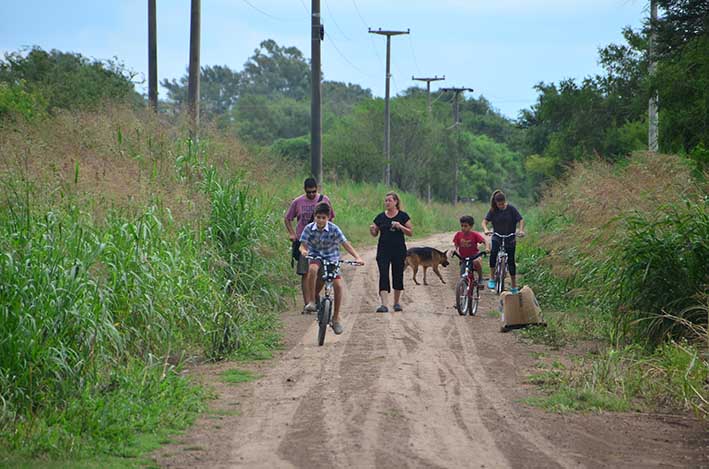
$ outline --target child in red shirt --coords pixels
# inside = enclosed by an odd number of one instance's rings
[[[472,230],[474,223],[474,217],[465,215],[460,218],[461,231],[457,232],[452,240],[455,247],[455,252],[461,257],[460,266],[462,276],[465,270],[465,266],[463,259],[474,256],[479,253],[478,244],[484,244],[486,249],[489,250],[488,242],[486,238],[480,233]],[[473,268],[478,275],[478,284],[483,285],[483,272],[482,265],[480,258],[473,260]]]

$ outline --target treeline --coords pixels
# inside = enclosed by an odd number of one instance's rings
[[[655,24],[646,23],[639,31],[627,27],[623,32],[626,43],[609,45],[599,50],[599,61],[606,72],[580,81],[564,80],[554,84],[540,83],[535,88],[540,92],[536,104],[521,113],[519,123],[525,134],[526,168],[535,182],[562,174],[571,162],[596,157],[612,162],[620,160],[632,152],[647,149],[648,101],[655,91],[659,99],[659,148],[661,152],[681,154],[692,159],[699,173],[709,167],[709,19],[709,3],[705,0],[659,0],[662,15]],[[650,73],[648,48],[652,26],[656,31],[656,72]]]
[[[411,87],[392,99],[391,136],[392,182],[400,188],[427,196],[430,188],[433,198],[449,201],[452,195],[454,159],[458,154],[460,170],[460,196],[469,199],[485,199],[493,188],[503,185],[513,192],[524,194],[528,192],[521,155],[517,150],[522,142],[521,132],[514,124],[500,115],[485,98],[468,99],[461,103],[462,129],[458,132],[452,129],[452,95],[440,94],[434,96],[433,112],[428,116],[426,96],[421,89]],[[206,66],[201,71],[201,105],[206,115],[226,131],[234,133],[247,143],[265,147],[307,170],[310,154],[310,64],[296,47],[282,47],[272,40],[265,40],[245,63],[242,71],[236,71],[226,66]],[[386,162],[383,153],[384,101],[359,85],[325,80],[323,84],[323,149],[326,175],[332,179],[350,179],[367,182],[381,182]],[[184,108],[187,98],[188,78],[187,74],[178,80],[163,80],[161,84],[168,90],[167,112]]]
[[[582,79],[537,84],[538,100],[531,108],[521,111],[516,122],[504,117],[483,96],[466,98],[461,104],[461,127],[452,128],[451,94],[433,93],[432,113],[428,114],[425,92],[412,86],[392,99],[392,182],[402,189],[441,200],[451,200],[455,159],[459,165],[459,197],[485,200],[493,189],[501,187],[516,197],[536,197],[545,183],[562,175],[573,162],[596,158],[615,163],[635,151],[647,149],[647,105],[651,94],[658,93],[660,114],[660,151],[689,157],[700,174],[709,164],[709,2],[705,0],[661,0],[661,17],[654,25],[646,24],[640,30],[624,29],[624,44],[611,44],[598,50],[604,73]],[[299,49],[280,45],[271,39],[263,41],[239,71],[220,64],[201,68],[201,109],[205,119],[249,144],[282,156],[286,164],[307,170],[310,148],[310,64]],[[110,98],[145,103],[132,84],[133,75],[119,62],[88,60],[80,54],[35,49],[8,54],[0,62],[0,119],[14,112],[30,118],[60,109],[93,106]],[[382,181],[385,164],[383,150],[384,102],[357,84],[325,80],[323,84],[323,147],[325,172],[328,178],[375,182]],[[168,94],[159,107],[164,114],[178,119],[187,99],[187,74],[179,79],[161,81]],[[656,72],[650,74],[648,48],[651,26],[656,30]]]

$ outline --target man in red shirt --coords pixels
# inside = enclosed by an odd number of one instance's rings
[[[465,270],[465,266],[463,259],[474,256],[479,253],[478,244],[484,244],[486,249],[489,250],[488,242],[486,238],[480,233],[472,230],[474,223],[474,217],[465,215],[460,218],[461,230],[456,233],[453,239],[453,243],[455,246],[455,252],[460,256],[461,276]],[[482,264],[479,258],[473,261],[473,269],[478,273],[478,284],[483,286],[483,273]]]

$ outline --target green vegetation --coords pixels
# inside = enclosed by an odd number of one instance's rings
[[[693,179],[690,162],[677,156],[637,154],[622,166],[599,162],[577,165],[565,180],[550,188],[540,207],[529,219],[532,236],[520,245],[521,270],[546,308],[547,328],[524,331],[522,337],[558,348],[567,344],[591,339],[602,344],[605,350],[540,377],[532,377],[532,381],[543,381],[549,395],[529,402],[556,410],[645,410],[660,407],[694,411],[699,415],[709,416],[709,387],[706,380],[709,373],[707,321],[709,317],[706,290],[709,279],[709,267],[705,261],[709,252],[709,210],[704,179]]]
[[[137,464],[139,454],[154,447],[171,433],[188,425],[204,407],[205,391],[191,384],[182,372],[186,359],[264,359],[280,346],[278,313],[295,289],[295,277],[289,274],[289,245],[281,219],[289,201],[302,192],[302,177],[291,169],[283,170],[276,157],[260,155],[258,160],[231,137],[207,128],[198,145],[181,136],[187,132],[149,113],[115,104],[98,113],[91,111],[64,112],[35,121],[8,121],[2,135],[0,222],[0,335],[0,392],[3,404],[0,419],[0,461],[56,462],[114,457],[126,464]],[[366,228],[382,206],[385,187],[339,181],[324,187],[338,211],[338,221],[356,243],[372,242]],[[456,226],[457,209],[424,204],[408,193],[401,195],[415,222],[418,236]]]
[[[260,376],[257,374],[247,370],[231,369],[229,370],[225,370],[221,375],[223,382],[231,384],[235,384],[252,381],[258,379]]]
[[[0,89],[0,121],[6,112],[13,111],[27,116],[28,109],[32,109],[34,113],[40,111],[56,111],[62,109],[95,108],[109,100],[129,100],[137,105],[142,100],[134,88],[132,80],[135,74],[128,72],[120,62],[91,60],[76,53],[67,53],[56,50],[48,52],[38,47],[34,47],[28,50],[5,54],[4,60],[0,60],[0,83],[10,86],[10,91],[16,98],[8,102],[3,96],[9,91]],[[4,107],[9,104],[15,104],[9,110]]]

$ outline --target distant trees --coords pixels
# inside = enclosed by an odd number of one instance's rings
[[[675,152],[697,158],[709,160],[709,79],[709,3],[705,0],[660,0],[659,4],[664,11],[655,25],[658,32],[658,66],[654,77],[648,74],[648,51],[649,23],[640,32],[627,28],[623,32],[626,43],[609,45],[599,50],[599,59],[606,73],[580,81],[566,80],[553,84],[539,83],[535,88],[540,92],[535,105],[521,113],[519,124],[525,129],[523,152],[527,154],[526,167],[535,182],[560,174],[568,162],[594,156],[614,161],[634,150],[647,148],[647,108],[651,90],[657,90],[660,106],[660,151]]]
[[[21,90],[27,95],[31,96],[36,105],[42,104],[50,112],[56,109],[88,108],[96,106],[106,100],[120,100],[138,103],[143,100],[135,90],[133,81],[135,74],[127,70],[124,65],[115,60],[103,61],[89,59],[77,53],[69,53],[56,50],[46,51],[37,46],[27,50],[5,54],[4,59],[0,59],[0,82],[6,86],[3,94],[7,95],[9,89]]]

